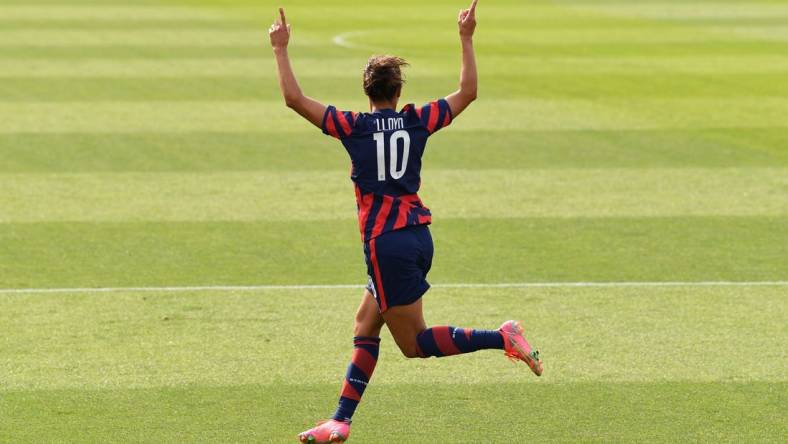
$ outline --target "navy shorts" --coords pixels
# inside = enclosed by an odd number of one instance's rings
[[[419,300],[430,287],[426,279],[427,274],[430,270],[433,256],[433,245],[432,238],[427,225],[416,225],[385,233],[363,244],[369,279],[367,288],[374,296],[382,313],[392,306],[408,305]]]

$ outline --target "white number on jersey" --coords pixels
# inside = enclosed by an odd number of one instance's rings
[[[405,173],[409,156],[410,138],[409,133],[404,130],[399,130],[392,133],[389,141],[390,151],[390,165],[389,170],[390,176],[394,179],[400,179]],[[385,136],[383,132],[374,133],[374,138],[377,144],[377,153],[378,181],[386,181],[385,154]],[[398,158],[397,146],[400,139],[403,141],[403,156],[400,168],[397,170]]]

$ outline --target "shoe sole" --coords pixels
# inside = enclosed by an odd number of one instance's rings
[[[303,444],[318,444],[315,438],[312,434],[307,436],[299,436],[299,441]],[[329,443],[344,443],[347,439],[340,434],[332,434],[328,442]]]

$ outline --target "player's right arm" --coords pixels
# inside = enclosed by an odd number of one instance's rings
[[[459,30],[462,49],[462,63],[460,79],[460,88],[445,98],[452,112],[452,117],[455,118],[472,102],[476,99],[478,81],[477,70],[472,38],[476,26],[475,11],[478,0],[473,0],[469,9],[461,10],[458,17]]]
[[[287,24],[283,8],[279,8],[280,19],[269,28],[269,36],[278,67],[279,83],[286,105],[295,111],[320,129],[327,107],[319,102],[304,95],[299,86],[291,65],[287,49],[290,33],[290,25]]]

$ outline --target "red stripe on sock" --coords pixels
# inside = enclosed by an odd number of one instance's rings
[[[446,326],[432,327],[433,336],[440,351],[445,356],[460,354],[460,350],[455,345],[451,337],[450,328]]]
[[[377,359],[370,353],[366,350],[362,348],[356,348],[353,353],[352,360],[352,364],[362,371],[366,376],[369,381],[376,365]]]
[[[471,340],[472,330],[473,329],[464,329],[464,332],[467,339],[469,341]]]
[[[344,380],[340,396],[357,401],[360,401],[361,397],[354,387],[346,380]]]

